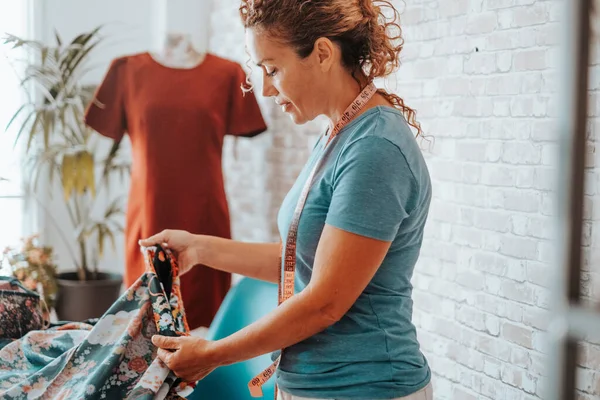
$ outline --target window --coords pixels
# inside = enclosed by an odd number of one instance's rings
[[[14,124],[9,130],[5,129],[12,116],[21,105],[24,98],[23,92],[19,85],[21,75],[18,69],[23,67],[23,63],[14,62],[15,57],[21,58],[26,55],[13,50],[0,39],[0,94],[0,251],[6,246],[17,244],[24,231],[24,200],[21,188],[20,151],[19,147],[15,148],[14,144],[19,124]],[[0,4],[0,37],[4,38],[7,33],[25,37],[29,31],[28,1],[11,1]],[[0,274],[3,273],[1,264],[0,266]]]

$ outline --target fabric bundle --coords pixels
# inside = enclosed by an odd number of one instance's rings
[[[111,307],[100,319],[53,324],[46,330],[33,330],[16,340],[0,341],[0,399],[178,399],[186,396],[193,391],[194,384],[180,381],[156,356],[156,348],[151,342],[151,337],[155,334],[167,336],[188,336],[189,331],[181,299],[177,262],[170,252],[157,246],[143,249],[146,265],[146,271]],[[9,326],[12,322],[2,320],[0,326]]]
[[[19,280],[13,277],[8,277],[0,276],[0,348],[3,342],[20,338],[30,331],[42,329],[48,327],[44,318],[44,314],[47,314],[47,308],[43,300],[39,294],[26,288]]]

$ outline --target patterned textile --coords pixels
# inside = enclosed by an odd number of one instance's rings
[[[177,264],[172,254],[157,247],[143,249],[146,261],[146,271],[113,305],[100,319],[77,322],[55,324],[48,329],[29,332],[22,338],[4,345],[0,350],[0,399],[176,399],[191,393],[195,385],[182,382],[156,357],[156,348],[151,342],[152,335],[157,334],[168,336],[188,335],[189,331],[181,299]],[[162,286],[171,278],[172,289],[168,300]]]
[[[0,341],[8,339],[19,339],[27,333],[33,330],[43,329],[44,323],[39,294],[36,293],[24,287],[16,278],[0,276]]]

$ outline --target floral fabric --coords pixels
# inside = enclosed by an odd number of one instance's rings
[[[0,277],[0,340],[13,339],[19,339],[30,331],[42,329],[44,324],[39,295],[25,288],[17,279],[9,277]]]
[[[158,247],[143,249],[146,261],[146,271],[113,305],[100,319],[81,322],[68,322],[53,325],[50,329],[30,332],[21,339],[12,341],[0,348],[0,398],[13,400],[50,399],[177,399],[192,392],[194,385],[182,382],[156,357],[156,348],[151,342],[152,335],[159,334],[167,336],[188,335],[189,331],[181,299],[177,264],[173,256]],[[170,281],[164,276],[165,264],[169,267],[172,290],[168,297],[164,291],[162,281]],[[157,275],[158,266],[162,272]]]

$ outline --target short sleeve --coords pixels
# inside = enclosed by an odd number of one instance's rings
[[[104,136],[117,140],[121,139],[127,129],[124,100],[124,69],[126,64],[124,58],[121,58],[113,60],[104,78],[96,90],[94,97],[88,106],[85,113],[84,123]]]
[[[382,137],[369,136],[357,140],[346,147],[339,156],[334,172],[332,198],[326,221],[331,226],[363,236],[385,241],[393,241],[402,222],[409,214],[411,203],[417,189],[416,181],[401,150],[393,143]]]
[[[236,65],[236,69],[233,77],[233,81],[231,87],[229,117],[227,134],[237,136],[250,137],[255,136],[265,131],[267,128],[255,96],[253,92],[244,93],[241,88],[246,79],[246,75],[240,65]]]

